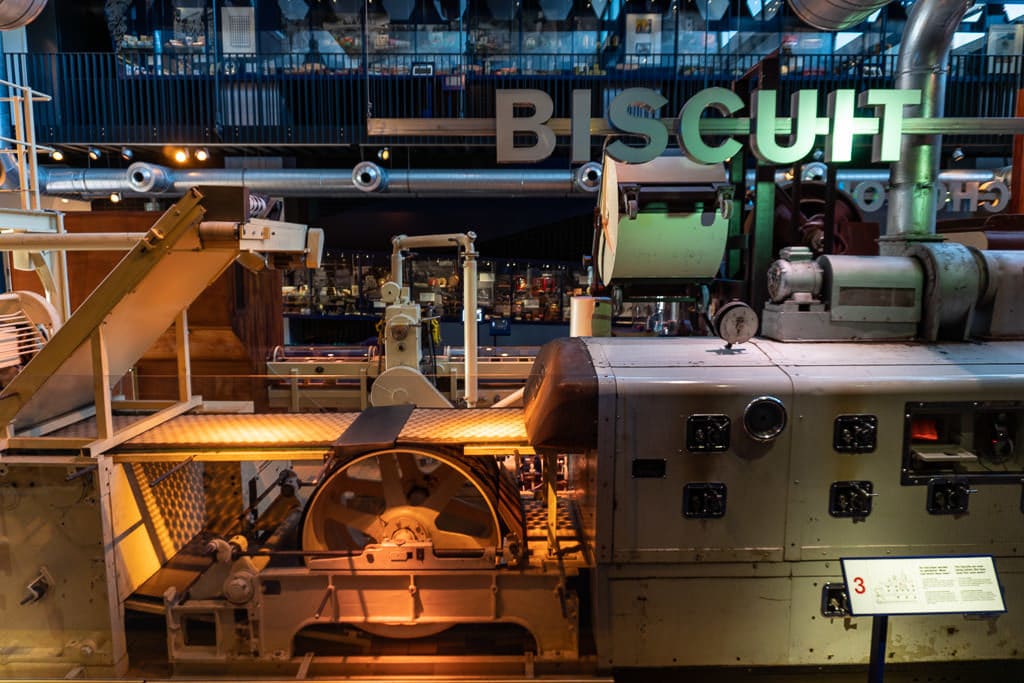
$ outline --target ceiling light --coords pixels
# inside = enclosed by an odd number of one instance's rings
[[[181,148],[176,150],[175,151],[173,157],[176,162],[180,164],[184,164],[188,160],[189,156],[187,150]]]
[[[55,149],[50,152],[50,156],[52,160],[59,162],[64,160],[64,155],[62,151],[58,149]]]
[[[378,155],[378,159],[383,162],[389,161],[390,155],[390,151],[388,147],[384,147],[379,150]]]
[[[965,154],[962,149],[962,148],[958,147],[953,150],[951,157],[952,161],[956,162],[960,162],[965,158]]]
[[[194,155],[195,159],[200,162],[204,162],[208,160],[210,156],[209,151],[204,147],[195,150]]]
[[[87,152],[89,159],[94,160],[98,160],[102,157],[102,151],[95,147],[89,147]]]
[[[122,196],[120,192],[112,192],[109,197],[110,201],[115,204],[118,203],[122,200]]]
[[[126,161],[131,161],[134,156],[133,150],[127,147],[123,147],[120,152],[121,157]]]

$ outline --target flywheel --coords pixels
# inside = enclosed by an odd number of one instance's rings
[[[307,503],[302,528],[302,546],[309,569],[354,571],[480,568],[494,569],[500,558],[513,564],[519,559],[524,518],[516,487],[506,471],[492,458],[469,458],[455,452],[409,448],[383,450],[356,456],[341,463],[320,485]],[[395,619],[390,613],[381,613],[355,625],[371,634],[391,638],[419,638],[433,635],[453,626],[451,622]]]
[[[475,566],[493,568],[503,552],[508,532],[516,533],[521,514],[510,509],[506,478],[492,459],[468,458],[451,451],[402,448],[371,452],[342,462],[315,491],[307,504],[302,529],[302,546],[310,569],[426,569]]]

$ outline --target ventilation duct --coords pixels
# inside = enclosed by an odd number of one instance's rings
[[[828,31],[844,30],[860,23],[877,10],[888,4],[890,0],[870,0],[866,2],[857,2],[849,0],[789,0],[794,13],[804,22],[817,29]]]
[[[0,0],[0,30],[9,30],[19,28],[31,23],[46,6],[48,0]]]
[[[948,57],[953,36],[964,15],[972,4],[972,0],[917,0],[906,23],[897,61],[895,85],[896,90],[920,89],[923,104],[905,109],[906,117],[940,118],[944,115],[945,90],[948,73]],[[936,210],[936,182],[939,171],[942,135],[903,135],[899,160],[892,165],[890,180],[890,201],[886,224],[887,235],[927,235],[935,232]]]

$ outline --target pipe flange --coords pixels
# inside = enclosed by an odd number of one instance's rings
[[[591,161],[584,164],[575,170],[573,174],[574,180],[574,187],[579,191],[590,193],[596,192],[600,189],[602,176],[602,170],[601,165],[596,162]]]
[[[131,191],[141,194],[157,194],[165,192],[173,187],[173,179],[170,169],[162,166],[140,162],[136,162],[129,166],[126,172],[127,185]]]
[[[358,164],[353,168],[352,175],[352,183],[358,189],[364,192],[375,192],[384,190],[387,186],[387,179],[386,174],[383,168],[373,162],[363,161]]]

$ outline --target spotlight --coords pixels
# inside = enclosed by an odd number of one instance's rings
[[[194,156],[196,160],[200,162],[204,162],[208,160],[210,155],[208,150],[204,146],[203,148],[199,148],[194,151]]]
[[[384,147],[379,150],[377,157],[380,161],[385,162],[389,160],[390,156],[390,151],[388,147]]]
[[[187,150],[183,148],[175,150],[173,157],[176,162],[180,164],[184,164],[188,160],[189,156]]]
[[[133,150],[127,147],[123,147],[120,152],[121,158],[127,161],[131,161],[134,156]]]
[[[109,198],[112,203],[118,203],[122,200],[122,196],[120,192],[115,191],[110,194]]]
[[[953,150],[951,155],[951,159],[955,162],[959,162],[966,158],[962,148],[958,147]]]
[[[89,159],[94,160],[92,161],[98,160],[102,157],[102,151],[95,147],[89,147],[87,152]]]
[[[64,155],[62,151],[58,149],[55,149],[50,152],[50,156],[53,161],[60,162],[64,160]]]

